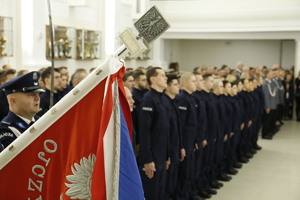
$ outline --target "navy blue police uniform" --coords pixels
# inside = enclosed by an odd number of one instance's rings
[[[225,113],[223,113],[224,121],[226,122],[224,131],[224,135],[227,135],[227,139],[224,143],[223,152],[223,160],[221,166],[221,173],[225,173],[226,169],[228,169],[229,165],[229,160],[231,160],[231,153],[230,148],[232,144],[231,137],[230,133],[234,133],[233,130],[233,107],[231,103],[231,97],[228,95],[222,95],[219,97],[221,102],[225,108]]]
[[[204,149],[202,145],[204,140],[207,140],[207,122],[206,107],[205,102],[202,97],[202,93],[201,91],[197,91],[192,94],[198,106],[197,113],[197,138],[196,140],[199,148],[195,153],[195,184],[194,195],[196,191],[198,195],[198,193],[205,189],[205,182],[207,181],[204,172],[204,166],[203,157]]]
[[[243,122],[242,121],[242,117],[243,115],[241,106],[237,95],[230,97],[230,102],[233,108],[233,120],[232,129],[234,134],[231,139],[230,150],[230,156],[228,159],[228,168],[231,168],[237,160],[237,154],[236,152],[240,137],[240,129]]]
[[[179,119],[178,117],[179,113],[178,109],[175,104],[174,99],[172,99],[168,96],[165,94],[162,96],[166,98],[168,113],[169,111],[170,120],[169,124],[170,126],[169,133],[170,153],[170,157],[171,163],[167,172],[166,186],[165,190],[164,199],[172,199],[174,198],[174,194],[177,182],[178,172],[179,163],[181,152],[180,150],[183,148],[182,143],[182,136],[180,130],[180,126]]]
[[[148,90],[142,90],[144,91],[134,88],[132,90],[132,97],[134,101],[133,109],[132,113],[132,117],[133,125],[135,133],[133,140],[134,142],[135,140],[134,147],[136,144],[137,146],[139,142],[138,125],[138,120],[139,122],[137,115],[140,103],[143,97]]]
[[[43,115],[49,110],[50,106],[50,90],[46,89],[45,88],[45,92],[41,93],[40,96],[40,112],[36,115],[41,117]],[[54,105],[63,97],[63,93],[61,92],[56,92],[58,93],[53,93],[53,105]]]
[[[34,117],[31,121],[15,114],[15,113],[9,111],[8,115],[1,121],[0,126],[0,141],[1,145],[5,148],[24,132],[32,123],[38,119],[38,117]],[[4,89],[6,94],[7,95],[18,92],[27,93],[43,92],[44,90],[40,88],[39,83],[38,85],[38,80],[40,76],[38,72],[30,72],[30,73],[19,76],[15,78],[0,86],[0,89]]]
[[[163,199],[164,192],[165,188],[166,176],[166,162],[169,156],[169,141],[168,137],[169,129],[169,116],[168,111],[166,105],[165,98],[163,98],[163,93],[159,92],[152,88],[144,95],[138,110],[138,114],[139,124],[138,122],[140,148],[138,160],[140,165],[139,168],[143,185],[145,199],[150,200],[159,200]],[[145,173],[144,164],[152,163],[150,162],[154,162],[156,171],[154,172],[154,176],[150,179]]]
[[[212,93],[212,100],[215,104],[217,108],[218,115],[218,123],[215,125],[219,127],[218,128],[216,140],[215,145],[215,156],[214,163],[215,175],[220,175],[222,170],[223,155],[224,145],[224,135],[225,137],[227,118],[226,113],[226,109],[223,101],[220,100],[220,96],[216,95],[217,94]]]
[[[175,102],[179,111],[179,118],[181,129],[183,146],[186,152],[186,156],[179,166],[179,173],[178,182],[176,190],[176,199],[188,199],[193,197],[192,188],[195,179],[194,174],[194,167],[195,163],[194,157],[195,155],[194,150],[196,142],[197,130],[197,115],[196,108],[197,110],[197,105],[192,95],[183,90],[175,97]]]
[[[261,110],[263,110],[262,106],[261,105],[261,100],[259,92],[257,88],[255,90],[250,93],[253,100],[252,102],[253,118],[253,122],[251,128],[251,133],[250,137],[249,146],[252,148],[250,149],[254,149],[255,145],[256,144],[257,144],[259,132],[259,128],[258,130],[257,128],[259,124],[259,121],[258,121],[260,118]]]
[[[248,92],[244,91],[242,91],[238,93],[239,97],[242,102],[243,108],[243,118],[244,128],[241,132],[241,135],[238,148],[238,155],[241,162],[245,157],[245,154],[249,151],[248,147],[249,149],[248,143],[250,131],[250,127],[248,127],[248,125],[249,121],[253,119],[252,114],[252,103],[250,98]]]
[[[213,94],[205,91],[201,91],[203,100],[205,101],[206,110],[207,118],[207,146],[204,150],[203,156],[203,160],[205,167],[204,166],[205,173],[207,180],[205,183],[205,187],[209,187],[210,183],[216,180],[217,173],[216,172],[215,166],[215,156],[216,140],[219,135],[218,133],[219,131],[219,120],[218,107],[218,103],[217,101],[213,101]]]

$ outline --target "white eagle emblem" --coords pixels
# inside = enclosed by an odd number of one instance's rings
[[[71,183],[65,183],[68,188],[71,188],[66,191],[66,195],[70,197],[72,199],[91,200],[91,183],[92,175],[96,158],[95,154],[91,154],[88,158],[83,157],[80,161],[80,165],[76,163],[71,168],[73,174],[71,175],[66,176],[67,180]]]

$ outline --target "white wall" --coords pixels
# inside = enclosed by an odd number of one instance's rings
[[[160,10],[172,26],[170,31],[177,31],[181,30],[190,31],[196,30],[203,31],[212,30],[217,31],[224,30],[239,31],[244,30],[248,31],[259,30],[299,30],[300,26],[300,1],[296,0],[219,0],[204,0],[200,1],[150,1],[151,5],[156,5]]]
[[[190,40],[184,39],[186,40],[166,40],[165,47],[166,45],[165,57],[168,62],[178,62],[181,71],[191,71],[195,66],[210,65],[215,66],[219,68],[222,64],[226,64],[235,69],[236,62],[240,60],[244,62],[245,66],[250,66],[265,65],[270,68],[274,64],[280,63],[280,40]],[[294,64],[295,45],[293,41],[286,41],[288,42],[283,42],[282,67],[288,69]]]
[[[295,54],[296,56],[295,47],[295,41],[284,41],[283,39],[282,44],[282,56],[281,63],[282,67],[286,69],[290,69],[291,67],[295,65]]]

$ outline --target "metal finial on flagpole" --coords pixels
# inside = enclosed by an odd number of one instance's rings
[[[54,87],[54,45],[53,28],[52,20],[51,9],[50,0],[47,0],[48,6],[49,25],[50,29],[50,33],[51,47],[51,83],[50,96],[50,100],[49,109],[53,106],[54,102],[53,104],[54,95],[53,93]]]
[[[117,51],[114,55],[120,58],[124,57],[129,51],[132,57],[136,57],[143,53],[147,48],[144,42],[148,44],[152,43],[156,39],[167,30],[170,26],[160,13],[156,6],[151,7],[141,18],[136,21],[134,25],[138,33],[138,34],[132,29],[127,28],[125,31],[120,34],[120,38],[124,44]]]

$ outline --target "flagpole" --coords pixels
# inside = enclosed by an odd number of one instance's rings
[[[49,25],[50,29],[50,33],[51,47],[51,86],[50,95],[50,99],[49,110],[53,105],[53,96],[54,96],[53,92],[54,88],[54,45],[53,28],[52,20],[51,9],[50,0],[47,0],[48,6]]]

